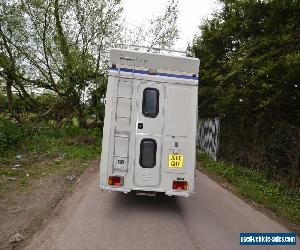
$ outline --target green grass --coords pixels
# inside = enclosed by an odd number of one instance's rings
[[[266,177],[263,173],[247,168],[241,166],[218,161],[215,161],[205,154],[200,152],[197,156],[197,160],[201,168],[203,168],[205,172],[212,174],[224,181],[229,182],[241,196],[250,200],[251,201],[261,205],[266,208],[272,211],[279,217],[299,226],[300,224],[300,194],[293,191],[288,190],[279,183]]]
[[[72,126],[70,127],[58,127],[54,125],[44,124],[29,125],[24,130],[24,126],[16,128],[22,136],[19,137],[22,139],[14,141],[15,145],[9,147],[0,154],[0,196],[7,192],[28,186],[33,180],[52,174],[58,174],[64,176],[71,173],[79,176],[92,161],[99,156],[101,152],[100,145],[102,135],[100,129],[87,130]],[[12,136],[5,134],[6,138],[10,139]],[[21,155],[21,159],[17,159],[15,155]],[[15,167],[16,163],[21,166]]]

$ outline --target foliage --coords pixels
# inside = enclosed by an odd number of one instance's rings
[[[60,127],[55,124],[39,123],[26,123],[21,125],[1,118],[0,123],[0,156],[13,151],[17,153],[21,151],[33,152],[39,155],[51,154],[55,152],[64,152],[63,148],[66,141],[69,141],[70,145],[75,144],[81,144],[81,141],[84,143],[89,141],[89,139],[75,141],[83,137],[92,137],[95,139],[90,139],[90,142],[100,145],[100,137],[101,139],[100,129],[88,130],[78,127],[70,126]]]
[[[151,19],[151,24],[149,32],[150,40],[150,47],[169,48],[173,46],[175,41],[179,38],[178,32],[178,28],[176,24],[177,22],[179,9],[178,8],[178,1],[176,0],[169,0],[165,11],[162,15],[157,17],[152,20]]]
[[[178,37],[178,30],[176,24],[178,13],[178,5],[176,0],[170,0],[167,5],[165,13],[156,17],[151,20],[146,31],[141,27],[135,32],[122,32],[128,28],[121,18],[122,10],[121,0],[50,0],[44,1],[38,0],[32,1],[28,0],[20,1],[2,0],[0,4],[0,98],[4,94],[5,100],[0,99],[2,110],[9,114],[9,118],[20,123],[29,117],[23,113],[28,112],[31,117],[35,117],[38,121],[51,119],[60,122],[77,117],[81,127],[88,127],[89,114],[93,114],[95,118],[94,124],[99,126],[103,123],[104,109],[103,99],[105,94],[107,79],[108,49],[119,43],[128,41],[128,37],[133,37],[135,33],[139,44],[168,48],[172,46]],[[143,33],[145,38],[140,39]]]
[[[291,192],[284,187],[279,183],[269,178],[260,172],[244,167],[238,165],[225,163],[226,162],[215,161],[206,155],[202,153],[198,155],[198,160],[206,172],[217,176],[231,184],[238,193],[251,201],[264,206],[274,212],[280,217],[288,220],[293,223],[300,225],[300,197],[298,192]]]
[[[0,147],[0,177],[0,197],[6,192],[10,191],[14,187],[21,187],[22,189],[33,181],[47,175],[58,174],[63,176],[71,174],[80,175],[85,168],[89,166],[90,162],[99,156],[101,152],[100,145],[101,137],[101,133],[100,129],[87,130],[79,127],[62,127],[41,123],[25,124],[22,126],[6,121],[6,126],[1,125],[0,130],[0,138],[1,142]],[[2,130],[8,141],[2,142],[3,138]],[[17,160],[16,155],[20,156]]]
[[[118,21],[122,10],[119,0],[91,1],[60,1],[56,0],[42,1],[5,1],[0,4],[1,21],[0,30],[0,73],[5,82],[10,114],[14,114],[13,107],[12,88],[16,90],[23,99],[27,99],[42,111],[47,112],[33,96],[28,93],[30,89],[34,89],[35,93],[40,93],[42,89],[61,98],[52,109],[65,109],[68,116],[76,115],[80,120],[82,126],[86,126],[85,105],[86,95],[91,91],[99,86],[99,77],[105,74],[107,57],[106,50],[120,38],[120,26]]]
[[[199,93],[199,114],[203,117],[222,116],[220,156],[224,159],[236,162],[260,169],[267,169],[270,175],[281,176],[294,185],[299,180],[300,172],[299,150],[300,138],[300,102],[299,80],[300,74],[300,63],[299,59],[300,51],[300,6],[293,0],[283,1],[276,0],[264,1],[242,1],[222,0],[223,8],[210,19],[205,21],[201,26],[202,33],[200,37],[195,38],[191,51],[201,59]]]
[[[105,109],[105,105],[104,101],[105,99],[106,87],[107,77],[103,77],[99,79],[100,83],[97,88],[92,91],[91,92],[90,98],[89,98],[87,107],[87,111],[89,115],[93,115],[95,117],[95,121],[96,125],[101,122],[100,127],[104,126],[103,125]]]
[[[122,42],[126,44],[144,45],[150,47],[168,49],[173,48],[174,44],[179,37],[179,32],[177,24],[179,10],[178,5],[178,0],[169,0],[163,13],[154,17],[150,20],[148,24],[144,24],[138,25],[131,30],[125,28],[123,32]]]
[[[17,146],[21,141],[25,139],[27,135],[27,131],[25,130],[23,126],[10,122],[4,119],[0,119],[0,155],[4,154],[4,152]]]

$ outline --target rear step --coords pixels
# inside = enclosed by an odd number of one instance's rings
[[[155,192],[150,192],[140,191],[136,191],[136,195],[139,196],[147,196],[154,197],[158,194]]]

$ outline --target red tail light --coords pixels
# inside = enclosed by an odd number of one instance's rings
[[[123,177],[117,176],[109,176],[108,183],[109,185],[114,186],[122,186],[123,184]]]
[[[180,190],[187,190],[188,188],[188,182],[186,181],[173,181],[173,189]]]

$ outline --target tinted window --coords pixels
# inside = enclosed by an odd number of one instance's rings
[[[157,89],[153,88],[145,88],[143,94],[143,99],[142,112],[145,117],[156,118],[159,112],[159,92]]]
[[[157,144],[155,140],[153,139],[144,139],[141,141],[140,148],[140,155],[139,162],[141,167],[146,168],[153,168],[156,164],[156,156]]]

